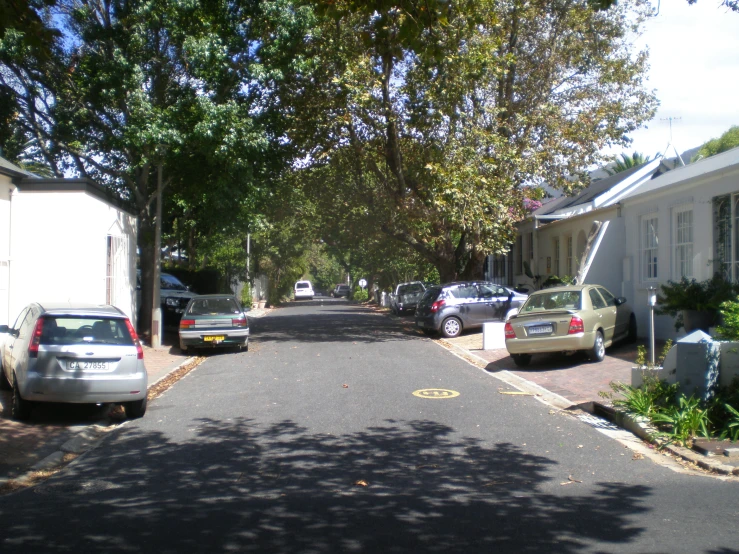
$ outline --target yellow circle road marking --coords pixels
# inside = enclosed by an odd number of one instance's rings
[[[420,398],[431,399],[444,399],[457,397],[461,394],[456,391],[445,389],[423,389],[419,390],[415,390],[412,394]]]

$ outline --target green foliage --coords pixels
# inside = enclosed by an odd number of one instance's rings
[[[668,384],[655,378],[650,372],[644,372],[644,384],[640,387],[634,387],[613,381],[610,385],[613,393],[604,393],[600,395],[611,400],[614,405],[630,413],[648,418],[658,429],[655,438],[666,438],[668,443],[675,442],[689,446],[695,436],[714,437],[735,441],[739,440],[739,412],[736,408],[739,404],[739,378],[731,386],[720,388],[709,402],[703,406],[697,398],[678,395],[678,384]],[[623,398],[615,397],[614,393],[619,393]]]
[[[683,278],[678,282],[671,281],[661,286],[661,292],[658,296],[658,308],[655,312],[660,315],[670,315],[676,318],[675,325],[676,330],[684,326],[682,314],[682,310],[718,311],[723,302],[736,299],[739,294],[739,284],[729,282],[717,273],[711,278],[700,282],[694,279]]]
[[[678,405],[669,405],[651,416],[652,422],[665,425],[666,429],[657,432],[654,436],[668,438],[668,443],[675,442],[689,446],[696,436],[710,437],[708,426],[710,422],[708,413],[705,409],[701,408],[699,399],[692,396],[688,398],[681,396],[678,400]]]
[[[673,403],[678,391],[678,384],[669,385],[666,381],[662,381],[645,371],[643,386],[635,387],[619,382],[612,382],[610,386],[614,393],[620,393],[624,397],[613,399],[613,405],[626,409],[630,413],[650,418],[661,409]]]
[[[615,174],[638,166],[646,163],[661,155],[658,154],[653,158],[636,151],[630,155],[626,153],[621,153],[621,159],[614,158],[615,163],[613,166],[605,168],[605,171],[611,176]]]
[[[335,210],[324,212],[328,218],[349,218],[372,236],[379,232],[404,244],[437,268],[441,281],[479,274],[485,253],[506,251],[515,234],[516,224],[526,213],[527,190],[520,184],[546,182],[568,191],[585,181],[581,170],[599,159],[602,147],[622,142],[623,137],[653,115],[656,99],[643,86],[647,54],[634,52],[627,38],[630,22],[638,26],[644,13],[641,2],[619,1],[604,14],[586,3],[565,4],[542,2],[516,4],[516,9],[495,0],[428,2],[365,3],[354,0],[337,0],[317,3],[317,26],[303,50],[306,73],[282,82],[283,103],[292,107],[290,142],[302,148],[306,179],[321,170],[320,193],[337,199]]]
[[[360,287],[356,287],[353,292],[352,299],[359,302],[366,302],[369,296],[367,290]]]
[[[725,439],[730,439],[731,441],[735,441],[739,440],[739,412],[735,408],[728,404],[724,404],[724,409],[729,415],[720,434],[720,438]]]
[[[673,345],[673,341],[669,338],[663,346],[661,351],[654,364],[647,358],[647,347],[644,345],[637,345],[637,356],[635,360],[636,365],[642,368],[649,369],[654,369],[660,367],[662,367],[664,360],[671,349]]]
[[[565,285],[569,285],[574,284],[574,278],[568,275],[562,276],[554,275],[550,275],[542,284],[542,289],[547,288]]]
[[[247,307],[252,307],[253,299],[251,287],[249,283],[245,282],[243,285],[241,292],[241,302],[242,306]]]
[[[717,327],[716,332],[717,338],[730,341],[739,341],[739,301],[726,301],[720,304],[721,324]]]
[[[719,137],[711,140],[702,145],[700,149],[693,159],[693,161],[700,159],[709,157],[729,150],[739,146],[739,126],[733,126]]]

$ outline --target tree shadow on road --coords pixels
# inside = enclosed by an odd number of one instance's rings
[[[4,528],[3,551],[65,551],[69,550],[186,552],[191,551],[288,552],[546,552],[575,553],[605,543],[626,548],[644,532],[639,517],[648,510],[642,502],[652,493],[650,487],[623,483],[571,481],[551,458],[531,454],[509,443],[488,444],[474,438],[459,437],[450,427],[428,421],[386,421],[383,425],[344,435],[312,434],[292,420],[261,426],[249,420],[189,420],[176,441],[132,425],[115,432],[107,444],[77,461],[61,475],[35,488],[0,498],[0,514]]]

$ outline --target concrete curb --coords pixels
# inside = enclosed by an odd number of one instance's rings
[[[494,373],[488,372],[485,368],[490,362],[462,348],[443,340],[433,342],[438,342],[448,350],[459,357],[469,362],[474,361],[476,367],[480,367],[490,375],[520,390],[531,394],[544,403],[562,410],[567,410],[576,408],[600,417],[632,433],[644,441],[654,445],[702,468],[722,475],[739,476],[739,468],[721,462],[693,451],[687,448],[672,444],[666,445],[654,440],[652,437],[656,430],[638,421],[627,413],[618,411],[595,401],[579,404],[575,404],[563,397],[506,370],[498,371]]]

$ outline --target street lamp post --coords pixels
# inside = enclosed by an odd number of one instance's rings
[[[648,292],[649,320],[649,333],[650,355],[650,361],[653,367],[655,363],[655,339],[654,316],[654,312],[657,301],[657,293],[656,295],[657,288],[653,286],[649,286],[647,290]]]

